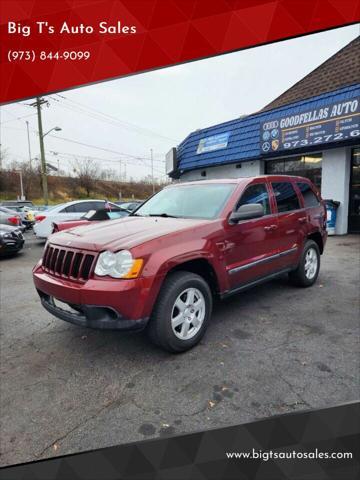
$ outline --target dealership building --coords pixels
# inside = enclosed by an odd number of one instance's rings
[[[340,202],[337,213],[335,234],[345,234],[349,232],[360,232],[360,46],[360,36],[258,112],[190,133],[177,148],[172,149],[167,156],[167,173],[174,179],[185,181],[221,178],[233,178],[269,174],[300,175],[311,179],[320,190],[323,198]]]

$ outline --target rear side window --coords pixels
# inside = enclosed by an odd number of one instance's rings
[[[75,207],[75,205],[71,205],[59,211],[61,212],[58,213],[74,213],[76,212]]]
[[[68,206],[62,210],[61,211],[61,212],[72,213],[85,213],[89,211],[90,210],[95,210],[99,209],[96,206],[97,202],[78,202],[80,203],[73,204]],[[102,202],[102,208],[104,204]]]
[[[293,186],[290,182],[281,182],[277,183],[272,183],[272,185],[277,204],[278,212],[280,213],[300,209],[299,199]]]
[[[104,209],[105,207],[105,202],[103,201],[99,201],[97,202],[91,202],[91,208],[95,210],[97,210]]]
[[[301,192],[304,200],[304,205],[306,208],[319,206],[321,204],[320,203],[317,197],[313,191],[310,185],[306,183],[297,183],[297,185]]]
[[[259,203],[259,204],[263,205],[264,210],[264,214],[266,215],[270,214],[270,208],[268,192],[265,184],[254,184],[247,187],[241,197],[239,203],[238,201],[237,209],[242,205]]]
[[[89,211],[90,210],[95,210],[99,209],[97,207],[98,202],[81,202],[74,205],[75,212],[80,213],[85,213]],[[101,207],[103,208],[104,204],[105,203],[101,203]]]

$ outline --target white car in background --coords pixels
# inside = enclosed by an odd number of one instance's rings
[[[86,213],[91,210],[98,210],[108,208],[118,210],[119,208],[116,204],[103,200],[85,200],[81,201],[73,201],[55,206],[41,212],[35,216],[35,224],[33,228],[35,234],[37,238],[45,240],[52,233],[53,225],[52,227],[53,222],[62,222],[68,220],[76,220],[81,218]]]

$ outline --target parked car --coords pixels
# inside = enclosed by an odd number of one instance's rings
[[[120,201],[115,203],[120,206],[124,209],[129,210],[130,212],[135,210],[137,208],[144,202],[140,201],[139,201],[135,200],[137,201],[126,202],[122,202]]]
[[[5,207],[0,206],[0,224],[10,225],[11,226],[20,227],[22,224],[22,220],[20,215],[16,212]]]
[[[35,218],[34,232],[37,238],[41,239],[45,239],[52,233],[53,223],[62,222],[66,220],[79,220],[84,214],[90,210],[98,210],[103,208],[106,206],[112,209],[119,209],[119,206],[105,200],[83,200],[81,201],[74,201],[51,207],[47,210],[36,215]]]
[[[26,206],[32,208],[34,208],[34,204],[30,201],[26,200],[8,200],[0,202],[0,206],[3,206],[11,209],[13,207],[22,207]]]
[[[320,267],[320,256],[323,252],[327,236],[325,205],[315,187],[307,178],[286,176],[260,176],[260,177],[181,183],[167,187],[152,197],[130,216],[121,220],[72,229],[50,237],[42,259],[33,269],[33,278],[43,306],[51,313],[61,319],[82,326],[109,329],[141,329],[146,327],[151,340],[168,351],[177,352],[187,350],[199,342],[209,324],[214,296],[224,298],[286,273],[294,283],[302,287],[310,287],[317,279]]]
[[[12,206],[11,209],[19,215],[21,219],[23,226],[27,229],[31,228],[34,225],[35,221],[35,216],[33,211],[28,207]]]
[[[107,209],[91,210],[84,215],[78,220],[67,220],[63,222],[53,222],[53,228],[52,233],[54,233],[65,230],[79,226],[85,225],[89,225],[89,222],[96,222],[108,220],[112,220],[122,218],[127,216],[131,213],[127,210],[125,210],[119,207],[110,211]]]
[[[0,257],[2,257],[17,253],[23,248],[24,243],[24,239],[20,228],[4,225],[0,225]]]

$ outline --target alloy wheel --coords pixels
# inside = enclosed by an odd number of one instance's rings
[[[202,293],[199,289],[191,287],[181,292],[178,296],[174,304],[171,315],[171,324],[173,332],[180,340],[188,340],[194,337],[200,330],[205,318],[206,312],[206,307],[204,295]]]
[[[315,276],[317,272],[318,266],[318,258],[316,250],[313,248],[309,248],[306,253],[305,258],[305,266],[304,264],[305,275],[308,280],[312,280]]]

